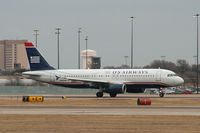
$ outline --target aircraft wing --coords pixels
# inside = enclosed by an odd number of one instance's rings
[[[67,79],[75,81],[80,81],[85,82],[89,83],[87,82],[92,83],[96,83],[109,84],[119,84],[119,82],[112,82],[104,80],[88,79],[76,78],[72,77],[68,77]]]

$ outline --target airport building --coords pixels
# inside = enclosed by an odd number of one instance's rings
[[[27,69],[29,68],[28,61],[24,44],[28,40],[0,40],[0,70],[7,70],[5,71],[20,69]]]
[[[101,62],[100,57],[96,57],[96,51],[88,49],[86,50],[81,51],[81,55],[83,63],[83,69],[100,69],[101,65]]]

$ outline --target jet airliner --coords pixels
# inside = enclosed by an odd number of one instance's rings
[[[146,88],[156,88],[160,89],[160,97],[163,97],[164,95],[162,88],[167,87],[173,87],[182,85],[184,82],[184,80],[173,72],[169,70],[163,69],[55,69],[47,63],[47,62],[35,47],[32,43],[25,42],[25,46],[26,50],[30,68],[31,71],[23,72],[23,75],[27,77],[38,81],[45,82],[51,84],[64,86],[69,87],[78,87],[85,84],[85,87],[92,87],[100,89],[96,94],[97,97],[103,97],[103,93],[109,93],[111,97],[116,97],[117,94],[126,92],[131,93],[143,93]]]

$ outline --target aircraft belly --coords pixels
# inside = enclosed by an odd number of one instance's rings
[[[124,83],[128,86],[130,86],[136,88],[155,88],[166,87],[169,85],[161,82],[130,82],[128,83]]]

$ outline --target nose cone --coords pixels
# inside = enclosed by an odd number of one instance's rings
[[[184,83],[184,79],[180,77],[178,77],[177,81],[178,79],[177,83],[178,85],[182,85]]]

